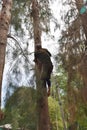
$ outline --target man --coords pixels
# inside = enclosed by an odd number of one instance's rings
[[[43,80],[48,86],[48,97],[50,94],[51,80],[50,82],[51,75],[53,68],[53,66],[51,60],[51,54],[47,49],[41,48],[41,46],[39,43],[36,47],[35,56],[35,60],[34,58],[35,63],[40,65],[41,67],[41,75],[40,76],[41,80]]]

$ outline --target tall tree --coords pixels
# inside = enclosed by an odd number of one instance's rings
[[[72,2],[71,0],[67,2],[64,2],[68,4],[66,5],[69,6],[69,11],[68,9],[67,13],[64,18],[65,25],[66,25],[63,31],[60,46],[60,54],[59,54],[61,58],[62,64],[62,65],[64,69],[67,73],[67,94],[68,118],[68,122],[70,126],[70,130],[77,129],[75,121],[77,120],[76,115],[77,117],[77,111],[80,111],[76,108],[78,107],[78,102],[80,102],[81,101],[77,99],[79,99],[78,96],[81,89],[80,87],[83,87],[81,83],[82,83],[79,75],[77,69],[79,64],[83,62],[82,58],[84,51],[84,40],[85,42],[84,32],[82,32],[87,30],[83,28],[83,23],[85,27],[85,22],[82,22],[83,21],[85,21],[85,17],[82,21],[82,17],[84,16],[79,15],[79,12],[82,4],[81,2],[83,1],[78,0],[75,2],[74,0]],[[76,6],[76,2],[78,2],[79,7],[79,11],[78,11]],[[83,68],[85,67],[82,67],[80,64],[81,68]],[[87,79],[85,74],[84,78],[85,77]],[[84,71],[82,70],[82,72],[86,72]],[[79,84],[76,83],[78,82]],[[82,49],[81,47],[82,45]]]
[[[2,82],[3,72],[5,61],[5,52],[6,50],[7,36],[9,28],[9,27],[11,16],[12,1],[13,0],[2,0],[2,8],[0,16],[0,105],[1,107],[1,91],[2,87],[1,86],[2,86]]]
[[[86,97],[87,89],[87,53],[86,55],[87,51],[86,53],[87,49],[87,23],[86,25],[87,18],[87,14],[85,11],[85,13],[80,15],[81,24],[82,26],[85,37],[85,41],[84,44],[85,48],[84,55],[83,55],[79,66],[79,70],[81,75],[83,79],[84,86],[81,92],[82,98],[83,96],[83,100],[86,104],[87,102],[87,95]],[[76,5],[78,10],[79,13],[80,11],[80,10],[84,5],[84,1],[82,0],[74,0],[76,1]]]
[[[49,118],[48,107],[48,103],[47,94],[46,85],[44,84],[43,83],[40,79],[41,67],[40,63],[38,66],[36,63],[36,79],[37,93],[38,97],[37,95],[37,103],[38,119],[38,126],[37,126],[38,128],[36,129],[41,130],[50,130],[50,123]],[[39,12],[39,8],[38,1],[36,0],[32,0],[32,13],[33,21],[34,35],[35,49],[36,51],[36,47],[38,43],[41,44],[41,32],[40,23]]]
[[[19,28],[21,28],[21,26],[20,26],[22,21],[26,23],[26,28],[29,32],[29,37],[33,38],[33,34],[32,31],[34,27],[34,35],[35,47],[37,43],[40,43],[41,45],[41,32],[40,25],[41,27],[41,28],[47,32],[49,31],[49,27],[48,23],[50,22],[45,22],[49,19],[50,13],[49,14],[50,10],[48,9],[47,11],[48,6],[46,5],[49,3],[48,0],[46,1],[42,1],[40,0],[39,3],[39,8],[38,8],[38,4],[36,0],[34,1],[35,0],[26,1],[28,0],[23,1],[25,0],[16,0],[14,1],[15,5],[14,4],[15,8],[13,10],[14,15],[13,14],[12,20],[13,28],[17,30],[18,28],[19,30],[18,35],[20,33]],[[46,86],[43,86],[41,82],[37,82],[37,85],[38,93],[40,93],[40,96],[38,98],[38,125],[39,123],[38,127],[40,127],[37,129],[41,129],[41,130],[43,129],[41,128],[49,130],[47,129],[49,129],[49,123],[48,106],[47,95],[46,90]],[[32,25],[32,21],[31,16],[33,16],[33,28]],[[37,81],[39,81],[39,77],[38,75]],[[45,25],[46,24],[46,28],[42,25]],[[40,19],[43,20],[40,23]],[[38,69],[36,70],[39,71],[40,74],[40,70]],[[38,9],[41,8],[40,9],[40,13]],[[14,16],[17,15],[16,16],[16,20]],[[14,22],[15,24],[17,26],[14,26]],[[32,7],[31,9],[31,5],[32,3]],[[37,65],[36,68],[38,68]],[[25,17],[20,17],[23,16]],[[44,89],[41,88],[43,87]],[[39,19],[39,15],[40,17]],[[44,22],[45,24],[43,24]],[[27,46],[26,48],[28,48]],[[28,17],[29,16],[31,17]],[[46,92],[43,92],[44,91]]]

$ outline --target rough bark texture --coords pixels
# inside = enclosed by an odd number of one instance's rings
[[[81,21],[83,28],[86,38],[87,40],[87,13],[83,13],[85,14],[80,15]],[[80,10],[83,5],[83,0],[76,0],[76,5],[79,12],[80,12]]]
[[[79,66],[79,71],[83,79],[84,85],[84,86],[81,91],[81,95],[83,99],[83,100],[87,105],[87,51],[86,49],[86,53],[85,51],[84,54],[82,58],[81,62]],[[85,46],[86,48],[87,50],[87,17],[87,13],[83,13],[85,14],[80,15],[80,17],[83,29],[85,34],[86,40]],[[76,0],[76,5],[79,12],[80,10],[83,5],[83,0]]]
[[[2,0],[3,2],[2,8],[0,16],[0,107],[1,105],[1,96],[2,82],[3,72],[5,61],[5,53],[6,49],[7,35],[9,27],[10,20],[11,18],[11,14],[12,0]]]
[[[43,83],[40,78],[41,69],[41,65],[39,64],[37,65],[36,63],[36,78],[37,94],[37,105],[38,121],[38,126],[37,130],[50,130],[50,123],[49,118],[48,105],[48,101],[46,88],[46,84]],[[37,0],[32,0],[32,13],[33,21],[34,35],[35,49],[36,51],[36,46],[37,44],[41,44],[41,31],[40,26],[39,11],[38,4]]]

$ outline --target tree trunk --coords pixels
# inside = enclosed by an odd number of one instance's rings
[[[69,117],[69,121],[70,127],[69,125],[69,130],[77,130],[78,125],[75,121],[77,120],[75,120],[76,118],[76,111],[77,113],[76,108],[74,102],[73,103],[74,99],[73,101],[74,97],[75,97],[73,92],[71,88],[72,88],[71,83],[73,76],[72,78],[72,73],[71,69],[72,71],[71,67],[68,72],[68,96],[69,102],[68,100],[69,108],[69,115],[70,113]],[[87,54],[86,56],[84,51],[84,54],[82,58],[81,62],[79,66],[79,70],[82,77],[83,78],[84,86],[81,90],[80,94],[82,94],[79,96],[82,96],[82,99],[87,102],[87,95],[86,97],[87,93]],[[86,40],[87,38],[87,22],[86,24],[87,18],[87,13],[82,14],[78,15],[80,16],[80,21],[83,28],[83,30],[85,34]],[[78,10],[79,13],[81,8],[84,4],[83,3],[83,0],[74,0],[76,1],[76,5]],[[87,42],[85,45],[87,46]],[[69,73],[70,71],[71,73],[71,74]]]
[[[87,40],[87,13],[83,13],[85,14],[80,15],[81,21],[83,28],[86,38]],[[83,0],[76,0],[76,5],[79,12],[80,12],[81,7],[84,5],[83,2]]]
[[[46,84],[43,83],[43,81],[41,81],[40,77],[41,69],[41,65],[39,64],[37,65],[36,63],[36,79],[37,95],[37,106],[38,122],[38,128],[36,129],[41,130],[50,130],[50,123],[49,118],[48,105],[47,92],[46,88]],[[32,0],[32,13],[33,21],[34,35],[35,49],[36,51],[36,46],[37,44],[41,44],[41,33],[40,24],[39,13],[39,9],[37,0]]]
[[[87,104],[87,53],[86,55],[87,52],[85,52],[84,53],[84,54],[82,58],[81,62],[79,66],[79,71],[83,79],[84,86],[83,87],[81,91],[81,95],[84,102]],[[81,21],[83,29],[86,39],[85,45],[86,51],[87,51],[87,12],[81,15],[80,16]],[[76,0],[76,5],[79,12],[81,8],[84,4],[83,5],[83,0]]]
[[[74,77],[73,73],[74,74],[71,64],[71,56],[69,52],[69,57],[68,61],[69,59],[68,64],[69,64],[67,76],[68,76],[67,85],[67,101],[68,115],[68,123],[70,127],[70,130],[74,129],[73,128],[73,125],[71,124],[74,124],[76,120],[76,115],[77,109],[76,110],[76,105],[75,101],[76,103],[75,99],[75,95],[74,95],[72,83]],[[78,128],[76,126],[75,130]]]
[[[7,35],[9,27],[9,25],[11,17],[11,12],[12,4],[12,0],[2,0],[3,4],[2,3],[2,8],[0,18],[0,108],[1,106],[1,96],[2,82],[3,72],[5,61],[5,53],[6,49]]]
[[[59,106],[60,108],[61,116],[63,124],[64,130],[67,130],[65,121],[65,117],[63,108],[61,99],[60,94],[60,92],[58,84],[55,86],[57,87],[58,97]]]

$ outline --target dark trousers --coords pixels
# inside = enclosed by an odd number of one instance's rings
[[[51,80],[50,82],[51,75],[53,68],[53,67],[52,63],[48,64],[43,64],[41,70],[41,80],[44,80],[50,88],[51,85]]]

